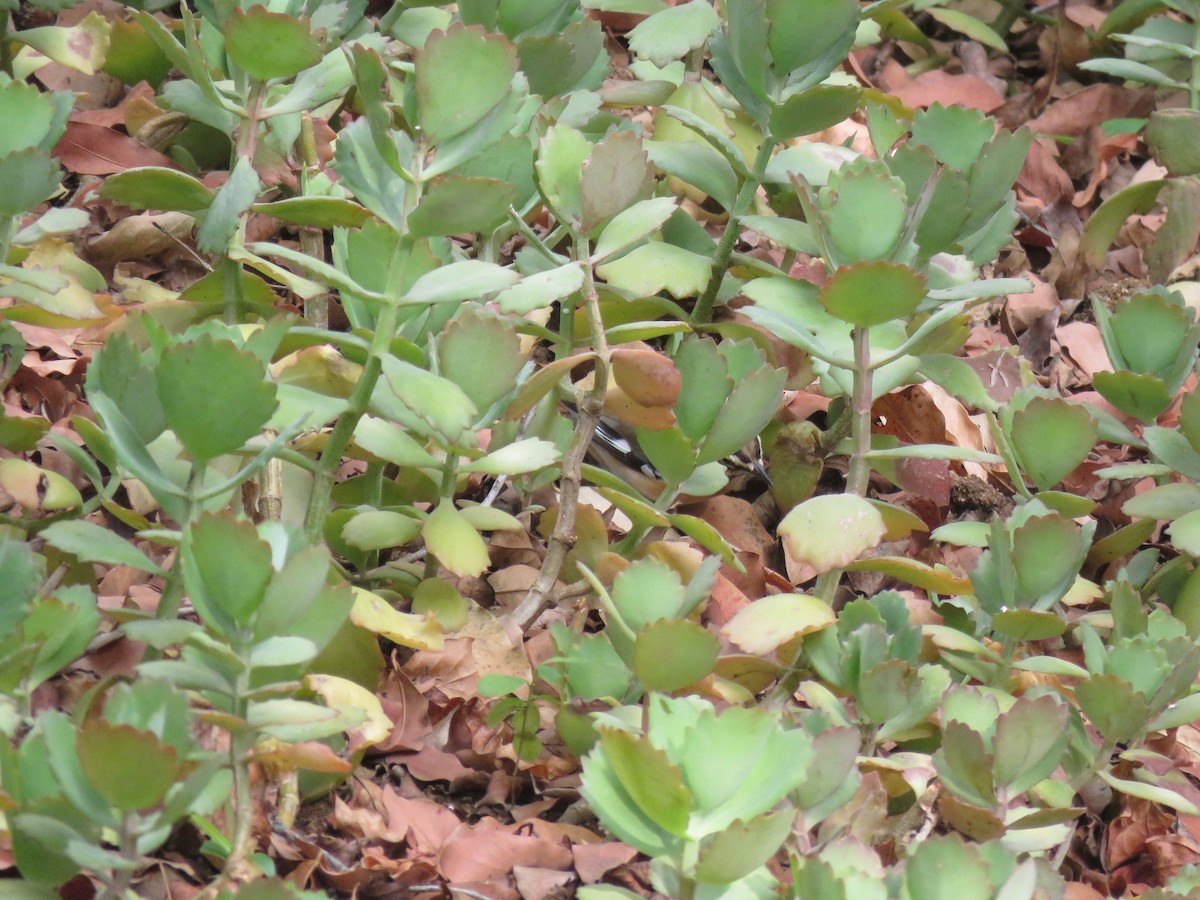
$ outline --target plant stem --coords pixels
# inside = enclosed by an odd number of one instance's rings
[[[225,301],[224,306],[224,322],[228,325],[236,325],[240,320],[240,315],[244,305],[240,263],[229,257],[223,257],[219,264]]]
[[[593,386],[579,402],[575,428],[563,461],[560,483],[558,512],[539,575],[523,600],[509,617],[523,630],[527,629],[551,602],[551,593],[566,557],[575,540],[574,531],[575,517],[581,481],[581,469],[602,411],[609,377],[609,359],[607,342],[592,268],[589,259],[590,253],[587,238],[576,234],[574,252],[584,271],[584,308],[587,315],[591,343],[596,356]]]
[[[1007,37],[1012,26],[1022,13],[1026,0],[1002,0],[1002,9],[992,24],[992,29],[1002,37]]]
[[[866,496],[870,473],[870,463],[866,453],[871,449],[871,409],[873,389],[873,376],[870,366],[869,328],[857,326],[853,333],[854,358],[855,366],[851,403],[851,431],[853,443],[853,452],[850,458],[847,479],[847,493],[862,497]]]
[[[728,268],[734,245],[741,229],[740,220],[747,212],[760,185],[774,148],[774,142],[769,135],[764,135],[752,169],[743,183],[737,195],[725,229],[714,253],[710,279],[704,292],[698,300],[692,312],[691,321],[693,325],[707,324],[712,318],[713,307],[725,273]]]
[[[262,101],[266,87],[265,82],[252,78],[248,93],[246,107],[246,116],[242,121],[235,150],[236,156],[245,158],[252,161],[256,151],[259,138],[259,124]]]
[[[1189,107],[1194,111],[1200,111],[1200,55],[1192,58],[1191,74],[1188,85],[1189,93]],[[1200,51],[1200,19],[1193,21],[1193,50]]]
[[[126,812],[122,817],[119,829],[118,847],[121,856],[130,861],[137,862],[140,857],[136,850],[137,840],[136,828],[137,818],[136,813]],[[125,893],[132,881],[134,870],[128,869],[121,869],[115,873],[110,883],[106,884],[105,888],[97,900],[107,900],[111,898],[115,900],[123,900]]]
[[[398,306],[390,303],[383,307],[374,333],[368,358],[348,401],[348,407],[338,419],[322,452],[314,480],[305,519],[305,536],[308,546],[316,545],[321,541],[337,468],[359,422],[367,410],[372,393],[382,373],[382,360],[388,351],[397,326]]]
[[[306,112],[302,114],[301,131],[297,144],[302,166],[300,173],[301,195],[309,195],[310,180],[319,172],[319,161],[311,116]],[[306,323],[316,328],[327,329],[329,296],[327,291],[305,300],[304,311]],[[322,262],[326,261],[324,234],[321,228],[306,226],[300,229],[300,243],[302,252],[309,256]]]
[[[398,241],[389,265],[385,291],[390,301],[383,306],[376,321],[363,370],[348,400],[348,407],[339,418],[320,457],[305,518],[305,539],[311,547],[321,542],[336,471],[358,423],[367,410],[375,387],[382,373],[383,359],[388,355],[399,322],[399,294],[403,270],[405,240]],[[404,223],[418,203],[421,195],[421,173],[425,152],[424,143],[419,141],[413,151],[413,185],[405,194]]]

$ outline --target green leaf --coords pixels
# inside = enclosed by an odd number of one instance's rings
[[[689,818],[690,796],[678,767],[674,765],[663,751],[655,747],[645,738],[609,728],[601,728],[598,746],[593,750],[593,754],[603,753],[612,768],[617,779],[639,810],[654,823],[668,832],[681,837],[685,835]],[[603,809],[596,810],[603,816]]]
[[[1191,109],[1161,109],[1152,113],[1146,126],[1144,139],[1153,159],[1173,176],[1188,176],[1200,173],[1200,159],[1197,155],[1197,148],[1200,144],[1200,113]]]
[[[1154,86],[1179,90],[1186,90],[1188,86],[1175,79],[1171,78],[1152,66],[1134,60],[1113,58],[1087,59],[1078,66],[1087,71],[1097,72],[1124,80],[1131,80]]]
[[[473,128],[508,97],[513,76],[517,70],[517,49],[501,34],[486,34],[482,28],[454,25],[447,32],[435,31],[416,55],[415,70],[418,120],[427,140],[434,144],[440,144]]]
[[[314,643],[306,638],[295,636],[269,636],[252,647],[248,662],[252,668],[264,668],[302,665],[317,657],[318,649]]]
[[[518,518],[509,513],[491,506],[485,506],[481,504],[473,504],[468,501],[462,501],[464,505],[461,510],[462,514],[473,527],[480,531],[496,531],[500,530],[517,531],[524,531],[526,527]]]
[[[988,866],[978,848],[965,842],[958,835],[933,836],[920,844],[904,864],[903,900],[992,900],[994,888],[989,877]]]
[[[730,884],[748,875],[772,858],[791,832],[793,815],[788,808],[756,817],[747,821],[735,820],[728,827],[702,842],[697,862],[696,875],[702,883]]]
[[[405,220],[408,184],[399,174],[402,170],[395,158],[405,151],[405,157],[411,155],[411,144],[401,132],[388,131],[376,139],[368,119],[364,117],[353,121],[339,132],[334,165],[343,185],[353,194],[357,201],[390,226],[389,235],[394,241]],[[380,144],[387,148],[386,153],[380,150]]]
[[[1084,461],[1094,446],[1097,436],[1097,423],[1086,408],[1058,398],[1035,397],[1021,410],[1013,414],[1010,438],[1020,460],[1022,469],[1040,490],[1045,490],[1062,480]]]
[[[521,340],[511,322],[483,309],[465,309],[445,327],[438,343],[438,356],[441,375],[458,385],[479,410],[485,410],[511,392],[525,363],[525,354],[521,347]]]
[[[99,718],[91,718],[80,727],[77,736],[76,747],[81,767],[94,787],[108,802],[122,811],[135,812],[159,805],[182,773],[176,749],[162,744],[153,733],[124,725],[116,725]],[[131,764],[136,764],[136,777],[131,777]]]
[[[467,624],[469,612],[468,602],[451,583],[436,578],[422,580],[413,594],[412,610],[415,614],[424,616],[447,631],[459,630]]]
[[[1179,483],[1159,485],[1131,498],[1122,505],[1122,512],[1130,516],[1168,520],[1177,518],[1200,508],[1200,485]]]
[[[86,562],[96,562],[111,565],[124,565],[142,571],[161,575],[163,570],[138,549],[111,530],[85,520],[55,522],[40,533],[49,544]]]
[[[764,655],[799,636],[815,632],[836,624],[837,618],[829,604],[818,598],[803,594],[788,593],[763,597],[742,608],[722,629],[723,635],[748,653]]]
[[[1111,372],[1101,371],[1093,374],[1093,386],[1108,402],[1121,411],[1149,425],[1171,404],[1172,398],[1164,381],[1154,376],[1124,371]]]
[[[316,740],[346,731],[364,721],[368,713],[360,708],[345,707],[334,709],[304,701],[288,699],[277,699],[250,703],[246,719],[249,728],[286,742]]]
[[[696,469],[694,446],[678,428],[672,427],[652,430],[639,427],[636,432],[637,442],[646,457],[667,483],[674,485],[680,485],[689,478]],[[640,373],[635,372],[631,377],[637,377]]]
[[[918,112],[914,117],[912,128],[912,140],[931,149],[938,161],[960,171],[968,170],[981,156],[984,146],[992,139],[994,132],[994,123],[978,110],[959,105],[945,106],[936,102],[926,110]]]
[[[9,81],[0,90],[0,117],[7,125],[0,137],[0,158],[16,151],[39,149],[48,154],[65,130],[73,101],[72,95],[66,92],[44,93],[32,84],[19,81]],[[11,185],[5,181],[6,189]]]
[[[361,448],[385,461],[404,467],[429,468],[436,468],[440,466],[440,462],[425,450],[423,446],[396,424],[371,416],[364,416],[359,422],[355,430],[354,443]]]
[[[830,184],[819,191],[818,204],[833,262],[840,266],[863,262],[882,261],[890,257],[905,227],[908,210],[903,182],[891,174],[881,162],[854,163],[830,179]],[[907,316],[907,312],[890,318]]]
[[[999,634],[1017,641],[1037,641],[1059,636],[1065,632],[1067,627],[1065,622],[1053,612],[1024,609],[1009,609],[996,613],[992,621],[992,629]]]
[[[778,411],[786,379],[786,370],[764,367],[740,377],[715,419],[697,456],[697,465],[713,462],[735,454],[756,439],[761,431]]]
[[[160,167],[144,167],[116,173],[105,179],[100,191],[100,196],[133,209],[147,209],[192,211],[208,209],[217,194],[193,176],[176,170]]]
[[[158,397],[167,424],[197,462],[203,463],[239,449],[265,426],[277,408],[275,384],[266,380],[262,363],[250,353],[240,350],[230,342],[203,335],[194,341],[169,347],[165,350],[155,371]]]
[[[1168,526],[1167,531],[1170,536],[1172,546],[1195,557],[1200,557],[1200,511],[1193,511],[1176,519]]]
[[[656,694],[650,701],[649,733],[680,760],[696,811],[688,831],[697,837],[725,830],[735,819],[745,820],[769,811],[804,780],[814,753],[813,738],[803,729],[784,729],[776,717],[758,708],[730,708],[716,715],[708,703],[700,704],[689,698],[676,700]]]
[[[816,496],[796,506],[779,524],[778,531],[791,558],[812,565],[818,573],[842,567],[853,561],[865,551],[877,545],[886,531],[882,514],[866,500],[849,494]]]
[[[857,109],[862,93],[861,88],[841,85],[819,85],[791,96],[780,105],[772,106],[769,124],[771,139],[780,142],[825,130],[849,118]]]
[[[202,252],[217,255],[225,254],[242,221],[242,215],[249,210],[262,189],[262,185],[250,159],[240,156],[226,183],[220,187],[208,208],[196,237],[197,248]]]
[[[490,178],[467,177],[451,175],[435,180],[427,185],[419,205],[408,220],[409,232],[419,236],[446,236],[468,233],[489,233],[507,220],[509,207],[515,201],[515,189],[507,182]]]
[[[710,35],[720,26],[720,20],[716,12],[707,0],[689,0],[691,1],[655,13],[637,25],[628,35],[629,47],[642,58],[662,67],[696,49],[703,48]]]
[[[851,0],[812,0],[802,3],[791,0],[766,0],[766,12],[770,25],[768,42],[776,75],[781,77],[835,55],[842,49],[848,50],[855,33],[859,18],[859,5]],[[836,62],[831,62],[826,71],[816,73],[820,81]]]
[[[996,800],[992,777],[992,755],[988,753],[981,734],[976,729],[961,721],[949,720],[943,724],[941,746],[934,756],[934,762],[939,776],[954,795],[967,802],[985,808],[991,808]]]
[[[16,458],[0,459],[0,488],[20,505],[29,510],[51,511],[76,507],[82,505],[82,498],[77,488],[61,475],[48,469],[41,468],[25,460]]]
[[[527,474],[541,470],[558,462],[561,454],[552,442],[534,438],[527,438],[508,445],[493,452],[480,459],[460,466],[460,472],[477,472],[494,476]]]
[[[1174,790],[1127,779],[1119,779],[1103,768],[1097,772],[1098,777],[1114,789],[1126,795],[1135,797],[1176,810],[1190,816],[1200,815],[1200,807]]]
[[[722,154],[705,142],[653,140],[645,142],[645,147],[650,159],[658,169],[700,190],[716,201],[726,210],[731,210],[735,204],[738,187],[738,179],[732,166]]]
[[[1133,296],[1121,304],[1108,320],[1108,328],[1121,360],[1113,360],[1114,364],[1140,374],[1148,374],[1163,379],[1169,378],[1184,341],[1188,339],[1193,316],[1188,310],[1156,294],[1144,293]]]
[[[993,776],[995,785],[1014,794],[1024,792],[1052,774],[1067,749],[1068,710],[1064,703],[1047,694],[1036,698],[1020,697],[1009,710],[998,717],[993,742],[994,753]]]
[[[68,824],[50,816],[27,812],[15,814],[11,820],[13,854],[22,876],[32,882],[45,885],[51,899],[61,896],[55,888],[77,875],[80,867],[66,854],[65,849],[69,844],[83,840],[82,836]],[[39,895],[31,894],[30,900]]]
[[[669,692],[679,690],[701,680],[711,673],[716,662],[720,647],[717,638],[698,624],[682,619],[665,618],[649,624],[637,634],[632,660],[634,672],[647,690]]]
[[[839,269],[820,291],[818,299],[828,312],[837,318],[860,327],[868,327],[911,316],[926,293],[924,277],[901,265],[878,261],[859,263],[848,268]]]
[[[611,287],[640,296],[651,296],[665,290],[677,299],[696,296],[705,288],[711,275],[712,259],[671,244],[656,241],[639,246],[621,258],[607,262],[597,267],[596,271]]]
[[[1006,53],[1008,48],[1003,38],[992,29],[977,18],[957,10],[934,6],[928,10],[931,17],[948,27],[964,35],[969,38],[995,50],[1000,53]]]
[[[487,546],[478,532],[455,506],[451,500],[443,499],[425,521],[422,530],[422,535],[430,553],[448,569],[458,575],[477,577],[489,568],[490,563]]]
[[[423,523],[412,517],[398,512],[382,510],[368,510],[357,514],[346,523],[341,532],[341,538],[349,544],[362,550],[371,551],[406,545],[421,533]]]
[[[1106,739],[1117,742],[1126,742],[1139,739],[1143,736],[1152,713],[1145,697],[1127,682],[1112,675],[1094,675],[1089,679],[1077,685],[1075,691],[1080,708],[1094,727]]]
[[[1012,563],[1016,571],[1019,602],[1042,608],[1062,597],[1074,581],[1086,549],[1080,529],[1070,520],[1058,515],[1048,515],[1031,518],[1012,532]]]
[[[0,193],[0,216],[13,217],[24,214],[51,196],[59,189],[61,172],[59,164],[47,151],[39,148],[29,148],[0,156],[0,183],[5,187]]]
[[[405,302],[413,304],[455,302],[470,299],[481,299],[483,295],[509,287],[518,281],[519,277],[517,273],[493,263],[476,260],[465,260],[444,265],[420,277],[405,294]]]
[[[335,581],[327,585],[331,561],[327,550],[321,547],[310,547],[289,557],[280,570],[273,574],[256,616],[254,638],[259,640],[274,634],[295,633],[312,637],[303,630],[313,608],[332,614],[336,609],[349,606],[348,592],[342,583]]]
[[[571,295],[582,287],[584,274],[580,263],[573,262],[566,265],[525,277],[517,284],[500,292],[495,299],[501,311],[510,314],[525,315],[535,310],[544,308]]]
[[[371,219],[371,213],[358,204],[346,199],[334,197],[309,196],[305,197],[293,197],[271,202],[254,204],[251,208],[254,212],[265,214],[288,224],[328,229],[337,227],[358,228]],[[110,176],[105,183],[106,188],[118,176]]]
[[[479,696],[491,698],[513,695],[524,688],[529,687],[529,681],[515,676],[498,673],[489,673],[480,678],[476,689]]]
[[[639,201],[615,215],[599,236],[594,247],[591,260],[594,265],[621,251],[658,230],[677,209],[677,201],[672,197],[659,197]]]
[[[685,593],[679,575],[665,564],[653,558],[648,558],[633,563],[616,577],[611,593],[613,606],[633,632],[639,632],[652,622],[665,618],[677,617],[688,613],[683,608]]]
[[[272,574],[270,547],[261,540],[252,523],[234,520],[230,512],[207,514],[185,529],[181,551],[185,584],[193,604],[204,622],[219,633],[230,634],[236,629],[244,629],[249,624],[262,601]]]
[[[1080,251],[1085,263],[1096,270],[1102,266],[1105,254],[1130,215],[1147,213],[1154,207],[1161,189],[1168,183],[1164,180],[1150,180],[1126,187],[1106,199],[1090,216],[1084,226]]]
[[[405,425],[423,434],[436,434],[449,443],[455,442],[470,425],[478,411],[471,399],[453,382],[406,362],[390,357],[385,360],[383,371],[388,385],[399,400],[416,419],[416,424],[405,420]]]
[[[720,557],[723,562],[732,566],[739,572],[743,572],[744,566],[738,558],[734,548],[713,525],[694,516],[683,514],[669,514],[668,519],[672,527],[693,540],[703,548]]]
[[[684,340],[675,356],[675,363],[681,377],[681,387],[676,409],[676,415],[681,429],[694,443],[704,440],[734,387],[728,375],[725,363],[712,339],[690,336]]]
[[[968,579],[956,576],[943,566],[933,567],[914,559],[888,556],[861,560],[851,563],[845,568],[849,571],[870,571],[879,572],[898,579],[930,592],[951,596],[971,593],[972,589]],[[939,529],[941,536],[935,535],[936,539],[949,542],[947,534]],[[986,537],[977,545],[986,547]],[[952,523],[955,525],[964,524],[976,524],[982,525],[986,523]]]
[[[307,21],[283,14],[271,12],[261,5],[254,5],[247,10],[235,7],[225,22],[224,31],[226,53],[235,64],[253,78],[260,81],[291,77],[321,61],[324,44],[312,32]]]
[[[568,24],[560,33],[553,35],[526,35],[519,40],[518,47],[521,69],[528,78],[531,92],[547,98],[570,93],[577,88],[592,70],[604,48],[604,32],[598,20],[589,18]]]
[[[584,759],[581,792],[588,804],[607,829],[627,844],[649,855],[658,856],[678,853],[682,845],[682,841],[658,825],[636,797],[623,784],[609,753],[598,742]],[[682,793],[680,801],[685,818],[687,797],[681,782],[678,770],[671,766],[670,781],[663,782],[676,794]],[[671,801],[669,797],[663,797],[663,803],[669,805]],[[638,740],[629,735],[624,735],[627,740]],[[663,755],[662,764],[668,766]]]
[[[540,189],[555,215],[563,221],[581,223],[583,214],[581,188],[583,165],[592,152],[592,146],[580,131],[561,123],[550,127],[540,142],[535,168]]]

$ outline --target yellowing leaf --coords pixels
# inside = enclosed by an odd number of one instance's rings
[[[765,654],[798,636],[818,631],[836,623],[836,616],[830,606],[818,598],[802,594],[781,594],[764,597],[741,609],[724,627],[723,634],[748,653]]]
[[[424,616],[397,611],[382,598],[371,592],[355,587],[355,601],[350,613],[350,621],[359,627],[383,636],[400,645],[422,650],[441,650],[443,646],[443,635],[436,623]]]
[[[887,530],[882,515],[868,500],[852,495],[823,495],[808,500],[794,508],[780,523],[778,530],[787,550],[794,559],[808,563],[820,573],[842,567],[853,561],[864,551],[877,545]]]
[[[378,744],[391,734],[393,723],[384,711],[378,696],[352,681],[332,675],[310,674],[304,680],[306,687],[322,697],[326,705],[332,708],[348,706],[361,710],[367,714],[366,720],[350,732],[351,744],[356,747],[366,744]]]

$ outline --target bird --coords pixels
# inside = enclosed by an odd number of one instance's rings
[[[650,500],[658,500],[666,486],[665,480],[643,452],[631,427],[611,417],[602,416],[598,422],[588,449],[588,458],[600,468],[616,476]],[[763,462],[761,443],[757,437],[740,451],[721,460],[728,480],[720,493],[732,493],[748,489],[755,484],[767,485],[771,482]],[[678,500],[695,499],[683,494]]]

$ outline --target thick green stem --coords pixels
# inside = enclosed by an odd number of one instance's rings
[[[122,817],[118,833],[118,846],[120,854],[123,858],[132,862],[138,862],[140,857],[136,850],[137,838],[137,813],[126,812]],[[132,881],[135,870],[127,869],[120,869],[113,876],[99,896],[98,900],[122,900]]]
[[[311,180],[319,172],[319,161],[311,116],[306,111],[302,116],[300,138],[296,141],[302,167],[300,173],[301,195],[308,195]],[[329,293],[323,292],[306,300],[304,304],[305,321],[315,328],[328,329],[328,315]],[[307,255],[322,262],[326,261],[324,234],[320,228],[307,226],[300,229],[300,238],[301,250]]]
[[[337,468],[360,420],[367,410],[374,389],[382,373],[382,360],[387,353],[397,325],[398,308],[394,303],[383,306],[373,338],[368,358],[348,401],[348,407],[338,419],[322,452],[314,480],[305,519],[305,538],[310,546],[321,542]]]
[[[1001,11],[992,24],[992,29],[1002,37],[1007,37],[1012,26],[1022,13],[1025,6],[1025,0],[1003,0]]]
[[[382,373],[383,360],[388,354],[398,326],[400,281],[403,276],[404,240],[398,243],[389,266],[385,293],[390,301],[383,306],[376,322],[365,365],[348,401],[348,407],[339,418],[320,457],[305,518],[305,539],[310,546],[318,544],[322,539],[336,472],[343,455],[351,440],[358,423],[366,412],[375,387]],[[421,192],[421,174],[425,152],[424,144],[419,141],[414,148],[412,162],[413,186],[405,193],[404,222],[420,200]]]
[[[873,374],[870,368],[869,328],[864,327],[855,328],[853,337],[855,370],[853,374],[853,387],[851,401],[851,431],[853,443],[853,452],[850,459],[847,480],[847,493],[862,497],[866,496],[870,473],[870,462],[867,454],[871,448],[871,412],[873,388]]]
[[[242,120],[235,151],[237,157],[252,160],[256,152],[259,139],[259,126],[261,107],[266,85],[263,81],[253,79],[248,92],[246,107],[246,117]]]
[[[770,136],[765,135],[752,168],[737,195],[725,229],[714,253],[710,278],[704,292],[697,302],[692,312],[691,321],[693,325],[707,324],[711,320],[714,304],[732,255],[733,248],[741,229],[740,218],[746,214],[761,183],[774,148],[774,143]]]
[[[1192,68],[1189,83],[1189,107],[1195,111],[1200,111],[1200,56],[1192,58]],[[1193,49],[1200,53],[1200,18],[1193,22]]]
[[[240,263],[227,257],[221,260],[219,264],[225,301],[224,312],[224,322],[228,325],[235,325],[239,323],[241,312],[244,307],[243,296],[243,288]]]

